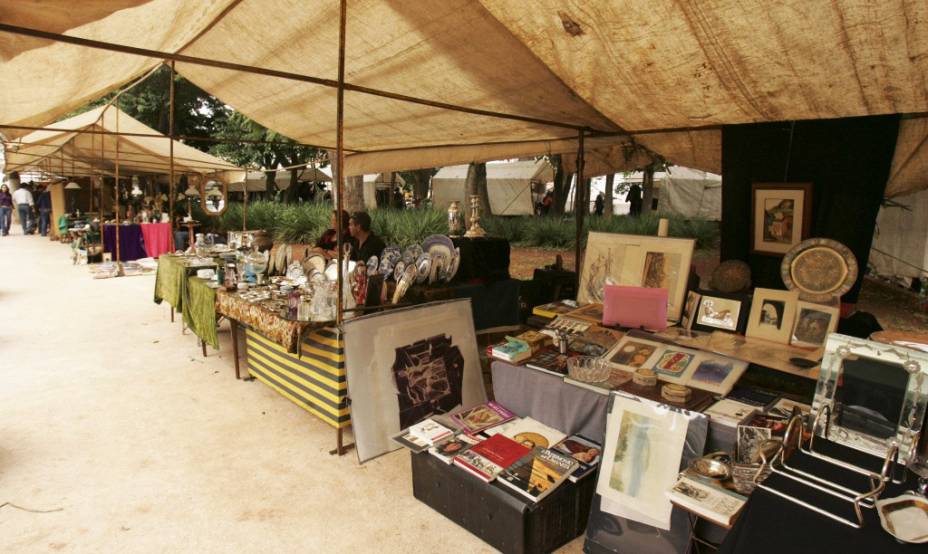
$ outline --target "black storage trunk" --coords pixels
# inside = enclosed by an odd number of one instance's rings
[[[565,482],[536,505],[497,482],[487,484],[456,466],[446,464],[427,452],[411,455],[413,493],[416,498],[497,549],[505,553],[535,553],[550,552],[581,535],[586,527],[596,479],[592,474],[576,483]]]

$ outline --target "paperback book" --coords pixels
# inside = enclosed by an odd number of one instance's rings
[[[508,339],[506,341],[495,345],[491,348],[490,353],[494,358],[513,363],[519,363],[531,357],[532,353],[531,347],[526,343],[520,340]]]
[[[408,429],[399,432],[391,437],[391,440],[414,453],[419,453],[428,449],[430,444],[410,434]]]
[[[429,449],[429,452],[440,460],[447,464],[452,464],[454,457],[464,453],[474,445],[481,441],[466,434],[459,434],[439,442]]]
[[[730,527],[748,499],[732,490],[718,486],[712,481],[700,478],[696,475],[688,471],[681,475],[675,484],[667,493],[668,498],[674,503],[698,515],[703,518],[725,527]]]
[[[494,401],[490,401],[451,415],[452,419],[460,425],[463,430],[469,433],[475,433],[501,424],[512,420],[516,415]]]
[[[560,300],[551,303],[535,306],[532,311],[533,315],[535,315],[547,318],[552,319],[559,315],[564,314],[577,309],[578,306],[576,302],[572,300]]]
[[[435,442],[453,435],[452,430],[438,423],[431,418],[428,418],[409,427],[408,430],[410,434],[418,439],[431,445],[435,444]]]
[[[468,472],[486,482],[491,482],[504,470],[530,452],[529,448],[505,436],[497,434],[472,446],[467,451],[453,457],[453,463]]]
[[[537,502],[552,492],[572,474],[578,466],[577,461],[570,457],[547,448],[536,447],[501,473],[499,481],[532,501]]]
[[[570,474],[568,478],[571,482],[575,482],[594,473],[599,465],[602,454],[602,445],[580,435],[573,435],[554,446],[552,450],[571,457],[578,463],[578,467]]]

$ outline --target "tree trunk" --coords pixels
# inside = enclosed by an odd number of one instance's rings
[[[349,212],[349,214],[361,211],[365,211],[363,175],[346,177],[344,191],[345,195],[343,203],[343,208]]]
[[[606,176],[604,199],[604,215],[609,216],[613,216],[613,192],[615,173],[611,173]]]
[[[574,210],[575,216],[582,211],[585,215],[589,215],[590,211],[590,206],[588,197],[591,183],[591,179],[587,178],[581,183],[578,181],[574,194]]]
[[[293,203],[297,202],[301,191],[301,188],[298,179],[299,172],[301,172],[303,168],[293,168],[295,169],[290,169],[289,184],[284,196],[284,201],[287,203]]]
[[[550,160],[555,170],[553,184],[553,199],[552,212],[557,215],[563,215],[564,213],[570,186],[570,175],[564,171],[560,155],[553,155]]]
[[[649,167],[644,170],[643,179],[642,214],[648,214],[652,211],[652,207],[654,192],[653,181],[654,175],[654,171],[653,167]]]

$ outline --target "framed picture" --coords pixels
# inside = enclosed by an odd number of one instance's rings
[[[686,371],[697,364],[697,353],[689,350],[677,348],[667,348],[657,359],[656,363],[651,368],[658,376],[662,380],[679,384],[684,384],[684,376],[689,374]]]
[[[782,344],[789,344],[799,296],[798,291],[788,291],[760,288],[756,288],[754,294],[747,325],[746,336],[763,339]]]
[[[812,216],[812,183],[752,183],[752,229],[751,251],[758,254],[783,255],[794,246],[810,235]]]
[[[665,349],[662,344],[635,337],[624,336],[606,356],[608,363],[612,366],[619,369],[633,372],[640,368],[651,368]]]
[[[681,317],[680,327],[687,330],[691,330],[696,317],[697,311],[701,297],[701,295],[695,291],[692,290],[687,292],[686,300],[684,305],[682,319]]]
[[[678,322],[682,314],[695,240],[687,239],[591,232],[588,235],[580,277],[580,286],[577,299],[582,305],[593,302],[603,303],[605,284],[652,288],[665,288],[668,292],[667,318],[671,321]]]
[[[391,438],[402,430],[430,416],[447,413],[459,407],[469,408],[486,401],[486,397],[469,299],[430,303],[351,319],[344,323],[346,366],[352,368],[347,378],[352,401],[351,409],[353,433],[360,463],[400,447]]]
[[[721,395],[727,395],[747,369],[748,363],[737,359],[720,356],[712,356],[706,355],[697,360],[695,368],[684,384],[688,386],[705,390]]]
[[[728,294],[711,291],[702,291],[691,329],[711,332],[717,330],[735,333],[743,331],[748,314],[748,297],[743,294]]]
[[[797,313],[791,334],[790,345],[817,348],[823,346],[828,335],[836,330],[839,317],[839,308],[809,302],[799,301],[797,305]]]
[[[737,463],[744,464],[759,464],[761,461],[759,452],[761,444],[765,441],[770,439],[772,435],[770,429],[762,427],[747,426],[739,425],[737,428],[736,459]]]

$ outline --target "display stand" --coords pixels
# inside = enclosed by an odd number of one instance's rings
[[[595,491],[596,481],[594,476],[589,476],[577,483],[565,482],[540,502],[534,504],[497,482],[487,484],[453,465],[446,464],[427,452],[411,455],[413,493],[416,498],[500,551],[507,553],[540,553],[553,551],[581,535],[586,528],[590,503]]]

